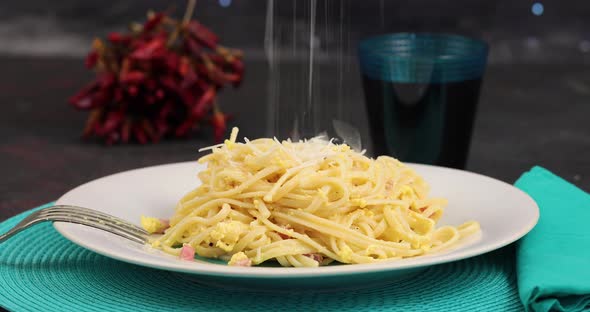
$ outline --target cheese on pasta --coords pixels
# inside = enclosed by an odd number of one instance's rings
[[[436,226],[447,203],[445,199],[428,197],[429,185],[410,168],[392,157],[384,156],[372,159],[352,150],[347,145],[316,138],[305,141],[295,142],[264,138],[240,143],[236,141],[238,129],[234,127],[230,139],[223,144],[211,147],[209,154],[198,160],[208,167],[197,175],[202,184],[181,199],[165,233],[153,241],[151,245],[178,256],[183,245],[188,244],[202,257],[230,260],[230,264],[245,263],[256,265],[268,261],[276,261],[283,266],[310,267],[328,264],[333,261],[355,264],[414,257],[448,248],[461,238],[479,231],[479,223],[471,221],[459,226]]]

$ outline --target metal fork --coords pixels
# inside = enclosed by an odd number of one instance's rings
[[[73,223],[87,226],[103,230],[141,244],[145,244],[148,239],[148,233],[141,228],[122,219],[94,210],[77,206],[65,205],[56,205],[51,207],[45,208],[32,213],[3,235],[0,235],[0,243],[8,239],[23,230],[31,226],[45,221]]]

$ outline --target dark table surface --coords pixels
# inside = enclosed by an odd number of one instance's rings
[[[112,173],[145,166],[196,159],[198,147],[212,144],[209,133],[198,134],[190,139],[165,142],[155,145],[134,145],[106,147],[100,144],[80,141],[79,136],[86,115],[74,110],[66,104],[66,99],[93,76],[83,68],[80,59],[52,58],[47,59],[0,57],[0,161],[0,220],[44,203],[55,200],[63,193],[80,184]],[[467,169],[511,183],[521,174],[535,165],[544,166],[585,190],[590,190],[590,67],[577,65],[530,65],[490,65],[484,82]],[[249,62],[245,84],[238,90],[225,92],[220,100],[225,110],[236,116],[232,124],[241,127],[241,134],[251,137],[263,136],[266,132],[263,121],[266,96],[267,69],[262,62]],[[367,140],[366,118],[360,84],[352,94],[353,100],[360,105],[353,107],[356,125]]]

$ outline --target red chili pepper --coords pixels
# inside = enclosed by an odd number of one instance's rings
[[[113,97],[115,102],[121,102],[123,99],[124,95],[124,91],[120,88],[119,87],[114,90],[114,97]]]
[[[149,105],[154,105],[156,103],[156,99],[155,96],[151,95],[147,95],[145,98],[145,103]]]
[[[142,144],[146,144],[148,141],[145,133],[143,129],[140,125],[135,125],[133,128],[133,132],[135,137],[141,145]]]
[[[118,142],[120,138],[120,134],[117,132],[111,132],[107,135],[106,144],[108,145],[112,145]]]
[[[112,32],[108,34],[107,38],[111,43],[116,44],[125,44],[125,45],[130,43],[132,38],[131,37],[127,35],[123,35],[117,32]]]
[[[211,119],[211,123],[214,129],[214,137],[216,142],[221,142],[225,135],[226,130],[227,128],[226,124],[227,118],[228,117],[218,110],[217,109],[214,113],[213,117]]]
[[[146,33],[151,31],[159,25],[163,20],[165,16],[164,12],[158,12],[149,18],[144,24],[143,28],[143,32]]]
[[[209,88],[199,99],[194,107],[193,106],[192,112],[192,116],[197,119],[199,119],[203,117],[213,102],[214,99],[216,95],[216,89],[214,88]]]
[[[167,101],[162,107],[162,108],[158,114],[158,119],[160,120],[164,120],[169,116],[172,111],[174,106],[174,102],[170,101]]]
[[[108,104],[112,101],[113,95],[112,91],[109,89],[103,89],[96,93],[93,99],[93,106],[96,107],[100,107],[104,106]]]
[[[152,142],[156,143],[159,141],[159,137],[149,120],[145,119],[143,120],[142,121],[141,126],[146,134],[147,134],[148,138],[150,138]]]
[[[91,136],[95,127],[98,123],[102,114],[102,110],[100,109],[95,109],[90,112],[90,113],[83,131],[82,136],[83,138],[87,138]]]
[[[194,70],[193,71],[192,67],[188,67],[186,74],[183,77],[182,84],[181,82],[181,87],[182,89],[186,89],[190,87],[196,83],[198,79],[198,77]]]
[[[226,82],[235,83],[239,83],[241,80],[241,76],[237,74],[236,74],[220,72],[218,73],[222,78],[222,79],[226,81]]]
[[[231,65],[232,70],[237,74],[241,76],[244,72],[244,64],[242,60],[238,59],[237,59],[230,63]]]
[[[68,102],[75,107],[79,109],[85,110],[95,108],[104,105],[112,99],[112,93],[110,90],[110,83],[107,81],[100,80],[92,83],[83,88],[79,93],[71,97]]]
[[[239,75],[237,80],[232,83],[233,87],[236,88],[240,87],[243,80],[243,76],[241,75]]]
[[[186,36],[184,41],[183,42],[183,46],[187,53],[192,55],[197,56],[202,52],[202,48],[198,42],[190,36]]]
[[[181,92],[177,82],[175,80],[172,76],[163,76],[165,77],[160,77],[160,81],[161,85],[169,91],[170,91],[178,95],[180,95]]]
[[[121,62],[121,72],[127,72],[131,70],[132,62],[133,64],[132,59],[127,56],[123,58]]]
[[[111,87],[115,84],[116,80],[116,76],[114,74],[110,73],[103,73],[105,74],[101,74],[98,78],[98,81],[102,89],[106,89]]]
[[[125,143],[129,142],[132,123],[130,119],[128,117],[123,124],[121,131],[121,139],[123,143]]]
[[[181,59],[180,57],[180,62],[178,68],[178,73],[182,76],[186,75],[192,68],[190,61],[188,58],[189,57],[182,57]]]
[[[218,70],[217,69],[214,65],[208,67],[203,64],[197,64],[196,68],[198,72],[202,76],[206,77],[208,78],[210,82],[218,86],[223,86],[225,82],[223,78],[218,74]]]
[[[127,88],[127,93],[132,97],[136,97],[138,95],[139,91],[138,87],[134,85],[132,85]]]
[[[164,64],[166,68],[166,70],[172,73],[174,73],[178,70],[180,62],[180,58],[177,54],[173,53],[166,53],[164,57]]]
[[[92,50],[87,56],[85,60],[85,64],[86,68],[90,69],[95,67],[98,61],[98,53],[96,50]]]
[[[210,84],[203,79],[198,79],[197,81],[197,85],[200,90],[203,91],[207,90],[210,86]]]
[[[220,66],[224,66],[226,64],[226,60],[223,56],[216,54],[209,53],[207,56],[210,60]]]
[[[169,128],[167,125],[165,120],[156,120],[156,128],[159,136],[162,137],[167,132]]]
[[[226,73],[216,68],[217,69],[214,69],[210,76],[214,82],[216,82],[217,85],[222,86],[227,83],[231,83],[235,85],[239,84],[241,80],[241,76],[237,74],[230,73]]]
[[[165,93],[164,90],[160,89],[156,90],[155,94],[156,98],[160,100],[164,98],[165,97]]]
[[[146,80],[144,84],[148,90],[152,91],[157,89],[158,87],[158,83],[154,78],[146,79]]]
[[[131,53],[130,57],[135,59],[142,60],[147,60],[152,59],[156,57],[160,57],[164,56],[165,45],[166,43],[166,38],[157,37],[148,42],[144,44],[139,46],[136,50]]]
[[[175,136],[178,137],[182,137],[186,136],[193,126],[194,122],[195,121],[191,119],[187,119],[182,123],[177,128],[175,131]]]
[[[101,128],[99,128],[96,134],[100,136],[106,135],[113,132],[120,125],[124,119],[124,112],[122,111],[114,111],[116,112],[111,112],[107,114],[104,122]]]
[[[147,76],[146,74],[140,71],[128,71],[130,72],[125,72],[121,74],[119,79],[121,83],[131,84],[137,84],[141,83],[146,80]]]
[[[193,107],[200,95],[199,93],[195,93],[195,90],[189,89],[183,89],[179,90],[179,96],[182,100],[180,104],[183,106],[188,108],[188,112],[190,112],[190,107]]]
[[[218,36],[211,31],[206,27],[197,21],[193,20],[188,23],[187,28],[188,32],[196,39],[202,44],[206,46],[211,49],[215,50],[219,40]]]
[[[78,109],[89,109],[93,107],[93,98],[92,98],[94,91],[98,89],[99,83],[95,81],[91,83],[86,86],[76,94],[69,99],[68,101],[70,104]]]

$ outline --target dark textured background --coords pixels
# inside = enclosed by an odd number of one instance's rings
[[[539,17],[531,13],[532,1],[426,1],[426,0],[351,1],[352,41],[376,33],[403,31],[453,32],[484,38],[491,46],[489,69],[485,78],[467,169],[511,182],[533,165],[542,165],[586,190],[590,190],[590,76],[590,4],[586,1],[542,1],[546,11]],[[0,220],[32,207],[55,199],[76,185],[115,172],[150,165],[195,159],[198,147],[212,144],[209,133],[200,133],[189,139],[144,146],[136,145],[108,147],[90,142],[81,142],[78,137],[86,115],[75,111],[66,104],[66,99],[93,77],[84,69],[82,59],[94,36],[105,36],[109,31],[124,29],[128,21],[142,19],[147,8],[164,8],[175,2],[181,9],[183,1],[122,1],[110,3],[95,1],[25,1],[0,4],[0,173]],[[214,0],[199,0],[196,16],[219,33],[226,45],[246,50],[247,73],[244,85],[239,90],[227,90],[219,100],[225,111],[234,113],[236,117],[232,124],[241,127],[241,133],[249,137],[265,135],[268,69],[263,52],[265,0],[234,0],[230,7],[224,9]],[[353,123],[361,130],[364,141],[368,141],[365,110],[357,72],[346,79],[350,88],[348,101]],[[291,66],[304,66],[303,60],[291,59]],[[323,48],[328,50],[330,42],[323,42]],[[286,19],[290,13],[281,11]]]

